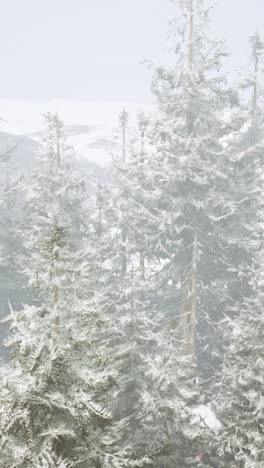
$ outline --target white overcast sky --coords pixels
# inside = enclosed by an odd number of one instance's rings
[[[71,100],[132,102],[146,104],[150,103],[152,98],[149,90],[150,72],[140,63],[145,57],[159,63],[166,61],[166,49],[164,45],[167,32],[167,19],[175,13],[175,6],[168,0],[1,0],[0,29],[0,99],[5,99],[39,101],[57,99]],[[264,37],[264,0],[219,0],[214,15],[214,30],[227,36],[234,66],[238,66],[248,57],[247,38],[257,28]]]

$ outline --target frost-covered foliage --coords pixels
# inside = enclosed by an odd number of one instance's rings
[[[11,170],[14,147],[10,146],[0,156],[0,316],[5,315],[8,311],[8,301],[12,300],[16,307],[22,307],[22,301],[27,300],[31,295],[26,287],[27,280],[20,267],[20,256],[26,253],[23,245],[20,227],[23,220],[23,207],[25,202],[22,190],[22,178],[14,177]],[[1,344],[6,333],[7,326],[2,326],[0,332]],[[3,354],[7,354],[2,345],[1,347]]]
[[[264,289],[263,270],[255,275],[252,280],[256,298],[247,300],[242,306],[239,317],[235,320],[227,319],[223,324],[225,334],[227,350],[225,362],[222,371],[222,379],[217,391],[217,408],[218,414],[223,424],[223,428],[214,442],[220,456],[219,467],[224,466],[250,468],[259,468],[263,466],[264,454],[263,450],[264,438],[263,432],[264,426],[263,412],[264,404],[263,379],[264,357],[263,349],[264,329],[263,311],[264,301]]]
[[[26,199],[25,218],[23,229],[24,243],[29,255],[26,259],[22,259],[21,263],[25,262],[25,268],[32,286],[40,290],[40,294],[48,294],[53,301],[57,301],[59,292],[57,283],[59,282],[61,291],[73,280],[74,263],[72,261],[80,246],[81,241],[87,228],[85,219],[88,214],[80,209],[85,190],[85,180],[76,174],[73,150],[65,143],[62,124],[56,115],[45,115],[45,128],[41,149],[38,155],[39,164],[33,175],[33,183],[25,186]]]
[[[258,216],[260,202],[255,163],[248,170],[238,162],[248,117],[239,103],[239,90],[230,87],[225,76],[220,73],[222,59],[226,54],[223,41],[212,39],[209,33],[209,12],[202,1],[178,2],[180,17],[171,22],[171,36],[177,44],[175,51],[177,63],[174,68],[155,67],[152,89],[158,100],[159,112],[150,119],[141,114],[138,121],[137,135],[129,146],[127,137],[123,142],[122,160],[114,165],[115,224],[122,248],[116,250],[122,260],[122,291],[127,290],[127,274],[141,284],[141,295],[147,303],[146,307],[154,324],[154,353],[149,345],[147,358],[141,354],[147,374],[144,381],[144,396],[149,420],[144,418],[145,430],[158,427],[157,438],[173,441],[172,447],[164,456],[164,466],[188,463],[197,464],[197,449],[194,441],[185,437],[181,428],[188,424],[187,406],[201,397],[203,384],[197,373],[197,357],[203,374],[212,374],[212,368],[204,365],[220,361],[220,337],[215,324],[226,313],[238,314],[244,296],[252,296],[249,274],[255,262],[255,251],[259,246],[258,233],[246,220]],[[127,131],[127,116],[124,112],[121,117],[123,138]],[[205,443],[208,434],[203,434],[205,440],[197,442],[197,448]],[[159,318],[162,309],[163,320]]]
[[[208,341],[208,334],[213,335],[214,329],[211,325],[222,311],[220,293],[225,286],[224,278],[227,268],[223,266],[227,239],[223,236],[222,223],[230,214],[230,201],[226,199],[225,190],[229,174],[229,168],[227,164],[229,137],[239,130],[241,123],[240,113],[231,110],[237,103],[237,93],[229,87],[225,76],[220,72],[222,59],[227,55],[223,41],[211,38],[209,32],[209,12],[202,1],[195,1],[179,2],[181,16],[171,22],[171,37],[175,47],[176,66],[172,68],[155,67],[152,88],[158,100],[159,114],[154,120],[149,132],[151,151],[147,176],[151,187],[151,208],[158,221],[149,241],[159,258],[166,262],[166,283],[174,285],[177,304],[172,314],[180,317],[185,354],[195,353],[198,348],[200,352],[206,345],[210,355],[214,351],[214,340]]]
[[[113,417],[108,405],[115,399],[118,368],[108,346],[109,333],[107,319],[86,292],[84,278],[78,261],[76,266],[76,252],[73,247],[76,240],[74,236],[76,206],[81,209],[75,191],[76,184],[71,179],[59,145],[62,128],[57,116],[48,116],[48,151],[44,152],[47,172],[43,171],[32,189],[30,200],[31,212],[27,226],[29,234],[27,247],[32,256],[28,268],[29,278],[41,292],[39,306],[25,306],[21,312],[12,311],[7,320],[11,320],[10,335],[6,343],[15,369],[6,378],[6,383],[1,388],[1,448],[6,455],[5,466],[29,467],[60,466],[126,466],[121,455],[117,456],[115,444],[119,437],[119,430],[112,422]],[[75,202],[71,208],[73,198]]]
[[[14,178],[10,169],[10,161],[12,160],[14,148],[10,147],[4,153],[0,155],[0,216],[1,220],[0,235],[0,294],[2,298],[9,297],[15,298],[16,292],[21,290],[25,283],[23,276],[19,270],[18,256],[23,252],[21,234],[18,229],[22,219],[22,211],[24,200],[21,196],[22,190],[22,183],[20,178]]]
[[[21,452],[21,462],[15,466],[28,467],[42,466],[40,461],[50,450],[55,455],[80,466],[98,466],[99,460],[103,460],[113,452],[115,443],[118,438],[118,427],[115,431],[111,425],[113,417],[109,408],[111,400],[114,396],[117,377],[117,372],[112,355],[100,339],[104,318],[83,301],[78,301],[68,295],[66,301],[60,301],[53,307],[27,307],[19,313],[12,312],[11,335],[6,343],[10,351],[15,370],[7,379],[1,393],[1,423],[2,445],[7,451],[11,467],[16,459],[16,450],[19,445]]]
[[[153,431],[153,440],[159,440],[157,445],[164,448],[165,452],[156,463],[168,466],[183,463],[188,456],[188,463],[197,463],[198,450],[195,442],[185,436],[182,429],[188,422],[187,406],[198,399],[203,390],[197,375],[197,353],[204,348],[214,347],[214,342],[208,340],[208,333],[214,329],[210,324],[217,319],[217,313],[222,312],[220,293],[226,284],[224,277],[230,265],[224,265],[225,251],[229,246],[226,238],[223,234],[223,221],[230,216],[229,201],[224,190],[231,171],[227,162],[229,146],[229,141],[240,128],[243,122],[240,112],[235,113],[230,109],[238,103],[237,94],[228,87],[225,77],[218,73],[222,59],[226,54],[222,41],[210,39],[208,33],[208,12],[201,1],[179,2],[180,19],[171,23],[171,37],[180,45],[176,51],[177,66],[172,69],[155,67],[152,89],[158,100],[159,110],[156,116],[149,118],[141,114],[138,120],[137,135],[129,145],[127,135],[128,129],[127,114],[123,112],[120,120],[123,133],[121,158],[114,163],[113,187],[115,224],[120,241],[115,250],[122,266],[121,285],[123,317],[132,309],[134,304],[140,309],[135,290],[128,287],[133,281],[139,284],[141,304],[152,320],[152,342],[146,340],[147,357],[137,345],[137,352],[145,371],[145,378],[143,382],[143,410],[141,416],[146,436]],[[197,343],[198,327],[200,332],[201,342]],[[147,317],[143,315],[142,325],[147,322]],[[125,298],[124,291],[131,292]],[[165,445],[170,445],[166,452]]]
[[[259,252],[261,245],[262,230],[259,225],[260,212],[263,201],[263,136],[262,108],[263,104],[260,67],[263,59],[263,45],[258,34],[256,34],[250,38],[251,54],[251,62],[248,68],[253,70],[249,77],[240,83],[241,91],[246,91],[246,99],[241,98],[241,114],[243,114],[244,124],[241,132],[234,135],[230,142],[230,167],[226,198],[229,205],[230,215],[222,227],[229,246],[227,250],[225,261],[229,265],[228,271],[228,292],[233,300],[233,304],[229,303],[229,309],[237,313],[242,297],[249,297],[252,293],[249,281],[252,270],[256,268],[259,261]]]
[[[149,171],[148,148],[145,139],[145,132],[148,125],[147,118],[140,113],[136,133],[127,144],[125,158],[123,153],[114,161],[113,176],[114,181],[112,196],[115,201],[112,211],[117,233],[122,243],[116,244],[116,236],[113,240],[114,254],[118,260],[113,263],[117,266],[117,283],[113,288],[113,278],[112,285],[108,291],[106,301],[107,307],[112,309],[120,331],[116,344],[121,358],[123,379],[120,394],[120,415],[127,418],[129,425],[124,434],[131,446],[143,455],[145,449],[153,458],[153,466],[166,467],[185,462],[185,458],[197,465],[198,441],[202,436],[206,439],[205,431],[191,425],[191,416],[187,406],[198,399],[200,387],[197,383],[194,368],[194,355],[182,356],[182,344],[177,329],[177,320],[166,320],[164,314],[159,313],[155,303],[158,297],[157,287],[162,291],[162,280],[159,276],[163,259],[152,249],[150,220],[157,224],[159,220],[152,208],[152,189],[148,177]],[[194,455],[190,454],[191,445]],[[123,261],[125,255],[125,269]]]
[[[240,183],[236,191],[237,199],[240,203],[240,209],[236,214],[236,229],[233,233],[236,237],[237,255],[243,288],[240,287],[240,304],[239,311],[235,319],[229,316],[222,322],[222,333],[225,351],[225,357],[222,369],[220,382],[215,386],[215,391],[218,414],[223,424],[223,428],[219,433],[214,445],[220,456],[219,466],[251,468],[262,467],[264,458],[263,449],[263,384],[262,380],[264,359],[263,352],[263,305],[264,291],[263,268],[263,205],[264,201],[263,154],[263,125],[261,115],[261,89],[259,81],[259,67],[263,53],[263,45],[257,33],[250,40],[251,44],[254,72],[254,79],[247,83],[247,88],[252,89],[250,93],[249,118],[249,124],[236,144],[237,152],[233,158],[237,179]],[[250,294],[245,285],[244,276],[250,287]],[[232,237],[232,227],[228,235]]]
[[[8,157],[0,157],[3,185],[0,197],[1,230],[0,235],[0,275],[3,284],[5,267],[12,288],[26,275],[31,299],[20,311],[10,297],[10,312],[5,321],[11,325],[6,343],[11,359],[10,367],[0,366],[0,466],[11,468],[127,468],[131,467],[176,468],[260,468],[263,464],[263,322],[263,151],[264,147],[262,74],[263,44],[258,33],[250,38],[251,55],[250,72],[247,77],[231,86],[222,72],[222,59],[227,55],[223,39],[212,39],[210,31],[210,8],[205,0],[175,0],[178,17],[170,21],[170,35],[175,67],[153,66],[152,89],[158,108],[151,116],[139,111],[135,128],[131,127],[129,116],[125,109],[120,113],[118,147],[109,171],[109,184],[96,183],[87,190],[87,180],[79,175],[73,149],[65,142],[63,126],[57,115],[46,114],[42,144],[36,157],[39,164],[28,184],[11,180],[8,171]]]
[[[146,294],[147,286],[141,266],[140,253],[135,242],[134,233],[131,229],[127,214],[130,213],[130,219],[133,225],[134,220],[133,216],[134,200],[131,196],[132,191],[126,186],[127,176],[131,159],[127,144],[127,114],[124,110],[120,116],[121,142],[120,146],[121,150],[116,156],[111,173],[113,184],[109,190],[99,186],[97,197],[97,208],[94,223],[92,242],[86,252],[85,259],[86,276],[96,278],[96,287],[94,293],[94,299],[108,318],[112,332],[109,346],[117,356],[120,368],[116,400],[113,404],[114,413],[122,430],[121,447],[132,464],[139,463],[143,466],[152,465],[155,457],[160,446],[153,441],[153,432],[157,433],[157,427],[147,429],[144,424],[146,414],[142,397],[148,366],[147,357],[156,345],[154,330],[156,326],[150,304],[149,295]]]

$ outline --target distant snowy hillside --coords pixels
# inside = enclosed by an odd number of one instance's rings
[[[36,133],[34,139],[26,136],[17,135],[0,131],[0,155],[5,157],[8,170],[10,175],[16,177],[23,176],[26,180],[30,175],[31,171],[36,162],[36,155],[40,145],[39,139]],[[80,157],[78,162],[80,170],[83,174],[93,174],[98,180],[105,180],[105,172],[104,168],[96,164],[96,163],[89,159]],[[71,137],[68,141],[74,145],[74,141],[71,140],[76,136],[71,133]],[[78,149],[77,151],[77,158],[78,156]]]
[[[0,155],[5,157],[10,173],[14,176],[18,176],[20,175],[27,176],[27,175],[31,169],[34,162],[34,157],[39,147],[38,143],[27,137],[14,135],[4,132],[0,132]]]
[[[81,125],[64,125],[65,133],[68,143],[73,146],[77,157],[82,161],[91,162],[103,167],[107,166],[110,160],[114,145],[114,141],[113,132],[107,131],[105,127],[84,125],[80,124]],[[39,142],[41,141],[41,132],[35,132],[29,135],[34,141]]]
[[[134,103],[114,102],[95,102],[55,100],[43,102],[36,102],[0,100],[0,116],[2,120],[0,122],[0,129],[8,133],[19,135],[24,135],[37,142],[40,140],[40,131],[42,127],[42,114],[49,112],[53,113],[57,111],[65,126],[66,134],[69,139],[69,143],[73,145],[77,153],[81,158],[94,163],[100,166],[106,166],[111,159],[111,153],[113,148],[114,134],[115,130],[118,125],[118,117],[124,106],[129,114],[130,123],[133,125],[138,111],[142,109],[142,105]],[[143,110],[148,111],[151,109],[145,106]]]

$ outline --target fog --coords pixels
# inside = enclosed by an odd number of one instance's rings
[[[0,21],[1,72],[0,77],[0,327],[0,467],[11,468],[262,468],[264,464],[264,381],[264,306],[263,233],[264,174],[263,77],[264,42],[261,19],[264,7],[260,0],[248,2],[220,0],[213,8],[207,0],[145,0],[53,1],[11,0],[3,6]]]

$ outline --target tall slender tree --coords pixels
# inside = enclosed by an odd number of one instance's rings
[[[263,463],[263,418],[262,402],[263,396],[261,379],[263,363],[262,349],[263,333],[263,218],[263,134],[261,91],[259,73],[263,55],[263,43],[257,33],[250,38],[251,52],[251,60],[253,64],[253,73],[246,83],[246,89],[250,88],[248,111],[248,125],[238,140],[235,147],[236,152],[232,159],[235,169],[236,191],[236,198],[239,209],[236,213],[236,232],[229,231],[229,238],[236,237],[236,248],[237,262],[233,264],[239,269],[243,281],[236,288],[236,293],[240,293],[240,305],[235,310],[236,314],[229,315],[223,323],[222,334],[225,345],[225,357],[222,369],[220,382],[215,389],[216,400],[219,416],[223,422],[223,429],[219,434],[214,447],[218,449],[220,456],[219,466],[230,466],[246,468],[260,467]]]
[[[175,285],[177,299],[174,304],[174,316],[178,317],[183,341],[182,353],[194,357],[190,372],[195,372],[196,362],[195,356],[204,347],[203,336],[206,321],[214,317],[208,315],[212,306],[207,303],[209,290],[219,286],[219,255],[224,241],[218,228],[218,223],[230,214],[224,188],[229,175],[226,166],[228,138],[240,129],[242,120],[240,113],[231,112],[232,107],[237,104],[237,93],[228,86],[226,78],[220,71],[222,59],[227,55],[223,41],[211,38],[209,32],[209,10],[201,0],[186,1],[177,1],[180,17],[171,22],[171,37],[177,36],[176,56],[177,64],[174,68],[155,67],[152,88],[158,100],[159,113],[154,123],[151,136],[153,153],[149,169],[151,176],[153,191],[153,204],[156,214],[160,220],[158,237],[161,255],[167,264],[167,269],[170,273],[168,280]],[[215,312],[219,301],[216,290],[213,298]]]
[[[11,146],[7,151],[0,155],[0,216],[1,222],[0,235],[0,313],[2,317],[7,313],[8,307],[8,301],[11,300],[15,303],[17,307],[21,307],[23,301],[29,298],[25,290],[26,278],[19,269],[18,257],[23,253],[23,249],[21,232],[17,227],[21,225],[23,218],[22,214],[25,201],[22,192],[22,180],[19,178],[15,178],[10,170],[10,162],[13,156],[13,149]],[[3,328],[1,334],[1,338],[3,338],[2,334]]]
[[[29,190],[28,207],[31,211],[27,221],[27,247],[29,255],[25,260],[30,281],[39,292],[37,306],[26,306],[19,313],[12,310],[8,318],[11,322],[10,335],[7,342],[15,369],[7,374],[5,384],[1,386],[1,466],[31,468],[50,466],[62,468],[77,466],[84,467],[115,467],[128,466],[126,453],[123,449],[118,451],[117,444],[120,438],[118,425],[114,425],[109,403],[116,398],[116,381],[118,377],[118,367],[108,344],[111,333],[107,319],[90,293],[77,254],[80,250],[82,220],[85,216],[81,209],[79,191],[82,185],[72,172],[68,163],[66,147],[63,142],[63,128],[57,116],[47,115],[45,119],[47,124],[37,180]]]

